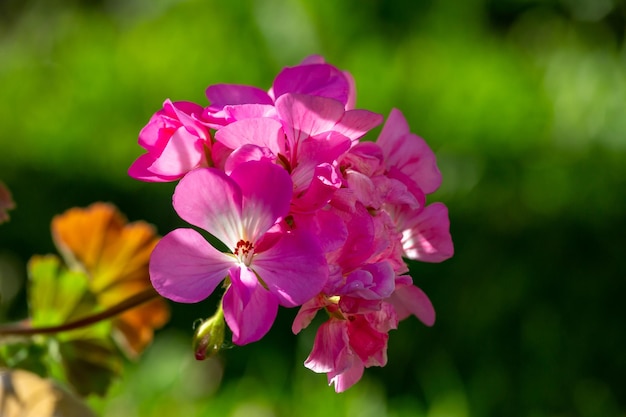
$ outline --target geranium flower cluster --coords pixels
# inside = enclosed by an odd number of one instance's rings
[[[277,76],[268,92],[252,86],[220,84],[207,87],[208,106],[167,100],[140,133],[139,144],[147,151],[130,166],[129,174],[136,179],[155,182],[179,180],[172,199],[177,214],[188,223],[210,233],[224,245],[216,248],[193,228],[179,228],[165,235],[155,248],[149,261],[152,285],[161,295],[177,302],[192,303],[206,299],[222,282],[225,289],[220,308],[237,346],[257,341],[269,331],[280,307],[301,307],[291,328],[296,334],[309,325],[320,309],[327,313],[327,320],[318,328],[314,345],[304,365],[315,372],[326,373],[338,393],[358,382],[367,366],[385,366],[388,334],[403,319],[413,314],[429,327],[436,321],[433,306],[424,292],[412,283],[404,258],[437,263],[453,256],[447,208],[441,203],[426,204],[426,195],[435,191],[442,182],[434,154],[424,140],[411,132],[402,113],[394,108],[387,118],[367,110],[355,108],[355,82],[349,73],[338,70],[318,56],[309,57],[297,66],[285,68]],[[362,141],[365,134],[385,122],[375,141]]]

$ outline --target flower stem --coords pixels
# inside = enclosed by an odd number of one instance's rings
[[[159,297],[159,294],[152,288],[148,288],[143,291],[134,295],[111,307],[103,311],[70,322],[52,326],[40,327],[32,327],[25,321],[0,325],[0,337],[5,336],[26,336],[44,334],[50,334],[73,330],[91,325],[111,318],[126,311]]]

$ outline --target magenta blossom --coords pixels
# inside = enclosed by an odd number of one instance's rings
[[[279,306],[300,308],[291,328],[296,334],[309,325],[320,310],[329,317],[318,329],[314,344],[304,366],[325,374],[338,393],[346,390],[361,378],[366,367],[386,365],[388,333],[411,314],[430,327],[435,323],[435,311],[430,300],[408,274],[407,258],[424,262],[442,262],[454,253],[447,208],[443,203],[427,203],[427,197],[440,187],[441,177],[434,153],[423,139],[411,132],[403,113],[393,108],[375,142],[362,140],[373,129],[385,121],[382,115],[355,107],[356,87],[351,75],[325,62],[321,56],[311,56],[296,66],[282,69],[268,90],[246,85],[216,84],[205,89],[209,104],[205,109],[195,103],[167,101],[140,133],[139,143],[148,151],[134,162],[128,173],[144,181],[180,181],[172,199],[178,216],[222,242],[219,250],[194,229],[181,227],[167,234],[154,249],[150,262],[150,276],[156,291],[177,302],[194,303],[209,297],[221,283],[225,291],[218,311],[196,335],[196,356],[205,357],[209,345],[218,350],[226,323],[231,328],[233,342],[240,345],[260,340],[273,325]]]
[[[153,182],[161,182],[177,180],[196,167],[207,166],[207,153],[210,146],[210,135],[205,126],[197,120],[203,110],[201,106],[190,102],[173,102],[166,100],[161,110],[154,114],[149,122],[141,131],[139,135],[139,143],[148,152],[140,156],[130,167],[128,171],[130,176],[136,179]]]
[[[193,303],[208,297],[225,277],[229,285],[223,299],[224,316],[233,333],[233,342],[241,345],[259,340],[267,333],[274,321],[279,304],[288,307],[301,305],[320,291],[326,281],[327,273],[326,261],[314,235],[296,230],[286,230],[279,224],[289,211],[292,184],[289,174],[278,166],[266,161],[252,161],[238,165],[229,176],[214,168],[196,169],[180,180],[173,198],[175,210],[186,221],[209,232],[227,246],[231,252],[224,253],[214,248],[197,232],[191,229],[177,229],[164,236],[153,252],[150,263],[150,274],[153,285],[160,294],[175,301]]]

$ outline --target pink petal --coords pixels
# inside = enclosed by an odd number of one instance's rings
[[[181,126],[186,126],[197,136],[206,139],[209,135],[196,118],[202,114],[203,109],[200,105],[191,102],[181,101],[172,103],[169,99],[163,103],[163,108],[154,114],[147,125],[141,131],[139,135],[139,144],[146,149],[152,152],[159,154],[173,132]]]
[[[229,176],[236,167],[243,163],[251,161],[264,161],[272,163],[276,162],[276,155],[274,154],[267,148],[249,144],[248,145],[244,145],[236,149],[229,155],[224,164],[224,170]]]
[[[342,350],[346,349],[348,344],[348,340],[346,328],[346,321],[331,318],[320,326],[317,331],[313,347],[311,352],[305,361],[304,366],[317,373],[323,373],[336,371],[336,364]],[[338,371],[342,371],[346,368],[342,367]]]
[[[226,276],[229,268],[233,265],[233,258],[216,250],[197,232],[191,229],[176,229],[162,238],[152,252],[149,267],[149,271],[152,284],[159,294],[174,301],[186,303],[195,303],[208,297]]]
[[[232,341],[239,346],[260,340],[270,329],[276,317],[278,309],[278,302],[275,296],[264,288],[258,281],[253,271],[247,268],[236,267],[231,269],[230,274],[232,283],[224,295],[223,301],[224,317],[233,334]]]
[[[377,143],[382,146],[392,146],[396,138],[400,137],[411,132],[405,117],[400,110],[393,108],[390,113],[377,140]]]
[[[384,157],[382,149],[375,143],[371,142],[361,142],[351,148],[349,152],[342,157],[341,162],[342,167],[348,167],[370,177],[375,175],[382,174],[384,171],[383,165]]]
[[[268,147],[276,156],[280,153],[284,153],[285,137],[283,132],[281,123],[274,119],[262,118],[248,118],[242,120],[236,121],[218,130],[215,134],[215,139],[230,148],[234,149],[247,144],[252,144],[261,147]]]
[[[366,367],[373,366],[384,366],[387,360],[386,351],[387,348],[388,334],[377,331],[369,322],[367,315],[354,315],[353,320],[349,320],[348,331],[351,349],[360,357]]]
[[[453,244],[449,229],[449,220],[447,207],[442,203],[434,203],[421,210],[416,212],[405,219],[402,242],[406,257],[424,262],[431,262],[436,263],[441,262],[453,256],[454,252]]]
[[[320,309],[327,305],[327,301],[323,295],[319,295],[311,299],[302,305],[297,314],[292,325],[292,332],[297,335],[300,331],[308,326],[314,318]]]
[[[151,166],[150,171],[158,175],[167,176],[177,176],[181,177],[188,172],[200,165],[201,162],[205,160],[205,150],[203,141],[195,135],[190,133],[185,127],[179,127],[171,137],[162,152]]]
[[[303,140],[310,136],[314,136],[320,133],[331,131],[335,124],[340,120],[344,113],[344,108],[341,102],[324,97],[310,96],[298,94],[285,94],[277,99],[275,104],[278,115],[284,123],[284,129],[293,152]]]
[[[316,237],[304,231],[299,232],[287,233],[273,246],[266,251],[255,255],[252,267],[258,275],[266,284],[270,291],[277,296],[281,305],[288,307],[298,306],[309,300],[321,291],[328,277],[328,270],[325,257],[318,244]]]
[[[396,289],[388,301],[394,306],[399,320],[403,320],[412,314],[414,315],[427,326],[431,326],[434,324],[436,315],[432,303],[424,292],[419,288],[413,285],[397,285]]]
[[[274,104],[266,92],[256,87],[244,85],[226,84],[217,84],[209,86],[206,90],[206,95],[210,103],[210,108],[215,109],[220,109],[227,105],[246,104]]]
[[[342,181],[338,174],[333,166],[327,163],[324,163],[317,166],[315,169],[313,178],[305,192],[293,201],[293,210],[304,212],[312,212],[322,208],[330,201],[336,190],[341,187]]]
[[[382,115],[366,110],[348,110],[333,129],[333,130],[351,139],[352,143],[357,144],[359,139],[372,129],[381,124],[384,119]]]
[[[308,188],[315,175],[315,172],[318,166],[325,163],[335,165],[335,161],[350,148],[350,140],[339,133],[331,132],[328,134],[324,134],[322,138],[318,138],[308,137],[300,143],[298,154],[294,169],[291,172],[295,192],[299,193]]]
[[[302,65],[284,69],[278,74],[273,83],[272,92],[276,100],[283,95],[289,93],[294,93],[325,97],[333,99],[341,103],[343,108],[347,104],[350,93],[351,84],[343,73],[339,70],[331,65],[323,63]]]
[[[356,171],[348,170],[345,174],[345,178],[349,189],[353,192],[357,200],[367,207],[370,207],[376,209],[380,208],[382,201],[381,197],[371,178]]]
[[[434,192],[441,185],[441,175],[437,166],[434,153],[422,138],[409,132],[407,123],[402,113],[397,110],[393,109],[376,143],[383,149],[385,156],[385,162],[388,167],[395,167],[411,178],[426,194]]]
[[[346,276],[345,281],[345,285],[337,290],[337,295],[347,295],[368,300],[377,300],[386,298],[390,296],[394,290],[395,284],[395,273],[390,262],[383,261],[372,264],[366,264]]]
[[[180,181],[175,190],[173,200],[175,210],[182,219],[209,232],[233,250],[241,237],[242,221],[242,197],[240,187],[222,171],[212,168],[200,168],[190,172]]]
[[[362,378],[364,371],[364,365],[356,355],[351,354],[349,358],[344,361],[350,365],[347,368],[338,373],[332,372],[328,373],[328,378],[329,384],[334,384],[335,392],[338,393],[344,392],[358,382]]]
[[[291,177],[281,166],[265,161],[250,161],[239,165],[232,171],[231,178],[239,185],[243,199],[241,214],[243,237],[254,243],[278,221],[288,214],[292,195],[292,184]]]
[[[347,71],[341,71],[348,81],[349,89],[345,107],[347,111],[355,108],[356,102],[356,84],[353,76]]]
[[[129,176],[135,179],[150,182],[170,182],[178,179],[182,176],[168,176],[156,174],[150,171],[150,168],[155,161],[155,158],[151,154],[147,153],[138,157],[131,165],[128,170]]]

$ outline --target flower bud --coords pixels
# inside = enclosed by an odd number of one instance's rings
[[[222,309],[220,307],[214,316],[202,322],[197,327],[193,339],[192,344],[196,360],[203,360],[212,356],[213,356],[219,352],[224,342],[225,326],[224,318]]]

